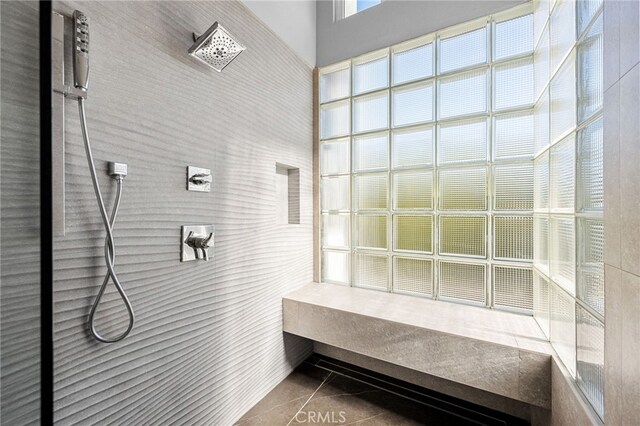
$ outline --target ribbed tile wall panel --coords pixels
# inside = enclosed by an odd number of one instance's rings
[[[40,144],[39,125],[39,44],[38,40],[39,12],[37,2],[2,1],[0,5],[1,37],[1,114],[0,213],[2,220],[0,247],[0,417],[2,425],[39,425],[40,411],[40,235],[39,148]]]
[[[91,19],[91,71],[87,114],[104,195],[111,205],[115,185],[105,176],[106,161],[122,161],[130,165],[115,233],[117,248],[116,267],[135,308],[137,321],[130,337],[115,345],[96,344],[87,333],[86,318],[105,271],[102,255],[103,234],[82,145],[76,106],[69,100],[66,117],[67,236],[55,240],[55,417],[57,424],[231,424],[259,400],[312,351],[309,342],[282,333],[281,295],[312,280],[312,72],[293,52],[240,3],[233,1],[168,2],[55,2],[54,9],[68,14],[77,6]],[[192,31],[201,33],[217,20],[247,47],[245,51],[220,74],[187,56]],[[275,162],[300,168],[301,225],[277,225]],[[215,224],[215,253],[211,262],[178,262],[181,224]],[[119,332],[126,324],[126,316],[112,285],[97,319],[104,332]],[[214,179],[211,194],[185,191],[185,170],[187,165],[211,168]]]

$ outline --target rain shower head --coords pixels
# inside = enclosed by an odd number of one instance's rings
[[[193,35],[194,43],[188,51],[190,55],[220,72],[246,48],[241,44],[219,24],[216,21],[205,33],[200,36]]]

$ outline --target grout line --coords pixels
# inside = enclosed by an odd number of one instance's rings
[[[331,372],[330,373],[322,382],[318,387],[307,400],[299,409],[290,420],[287,424],[286,426],[289,426],[297,416],[315,395],[325,383],[326,381],[335,373]]]

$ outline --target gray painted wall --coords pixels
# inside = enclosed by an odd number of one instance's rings
[[[497,12],[525,2],[521,0],[422,0],[383,0],[381,4],[336,22],[333,21],[333,0],[317,0],[317,66],[324,66],[365,53],[430,33],[443,28]]]
[[[316,56],[316,7],[315,0],[242,0],[242,2],[278,35],[284,41],[311,67],[315,66]]]
[[[605,299],[605,357],[604,361],[605,409],[605,423],[613,425],[637,424],[640,417],[640,330],[640,217],[637,210],[640,205],[640,102],[640,6],[638,1],[612,1],[604,1],[604,141]]]
[[[0,21],[2,45],[0,54],[1,94],[0,201],[1,228],[0,233],[0,415],[3,424],[12,425],[38,424],[40,417],[40,226],[39,154],[40,141],[39,128],[39,12],[37,2],[1,1],[0,6]]]
[[[67,236],[55,240],[55,283],[54,306],[55,352],[55,417],[57,424],[231,424],[286,376],[312,349],[310,342],[282,334],[281,296],[312,280],[312,70],[239,1],[168,2],[54,2],[54,9],[68,14],[77,6],[91,19],[91,66],[89,98],[87,102],[88,123],[105,198],[111,204],[115,186],[106,176],[106,160],[129,163],[122,205],[115,231],[119,275],[135,309],[138,320],[130,337],[114,345],[99,344],[88,337],[86,319],[105,270],[102,257],[103,233],[83,151],[76,105],[68,100],[66,119]],[[187,56],[192,31],[201,32],[217,19],[248,48],[220,74]],[[279,225],[276,215],[276,162],[300,168],[300,225]],[[180,225],[210,223],[216,227],[214,260],[208,262],[179,263]],[[112,284],[97,317],[100,330],[113,333],[126,326],[126,315]],[[211,168],[214,176],[211,194],[185,191],[185,170],[188,165]]]

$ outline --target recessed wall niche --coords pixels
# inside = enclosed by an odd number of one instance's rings
[[[300,173],[299,168],[286,165],[280,163],[276,163],[276,220],[277,224],[300,224]]]

